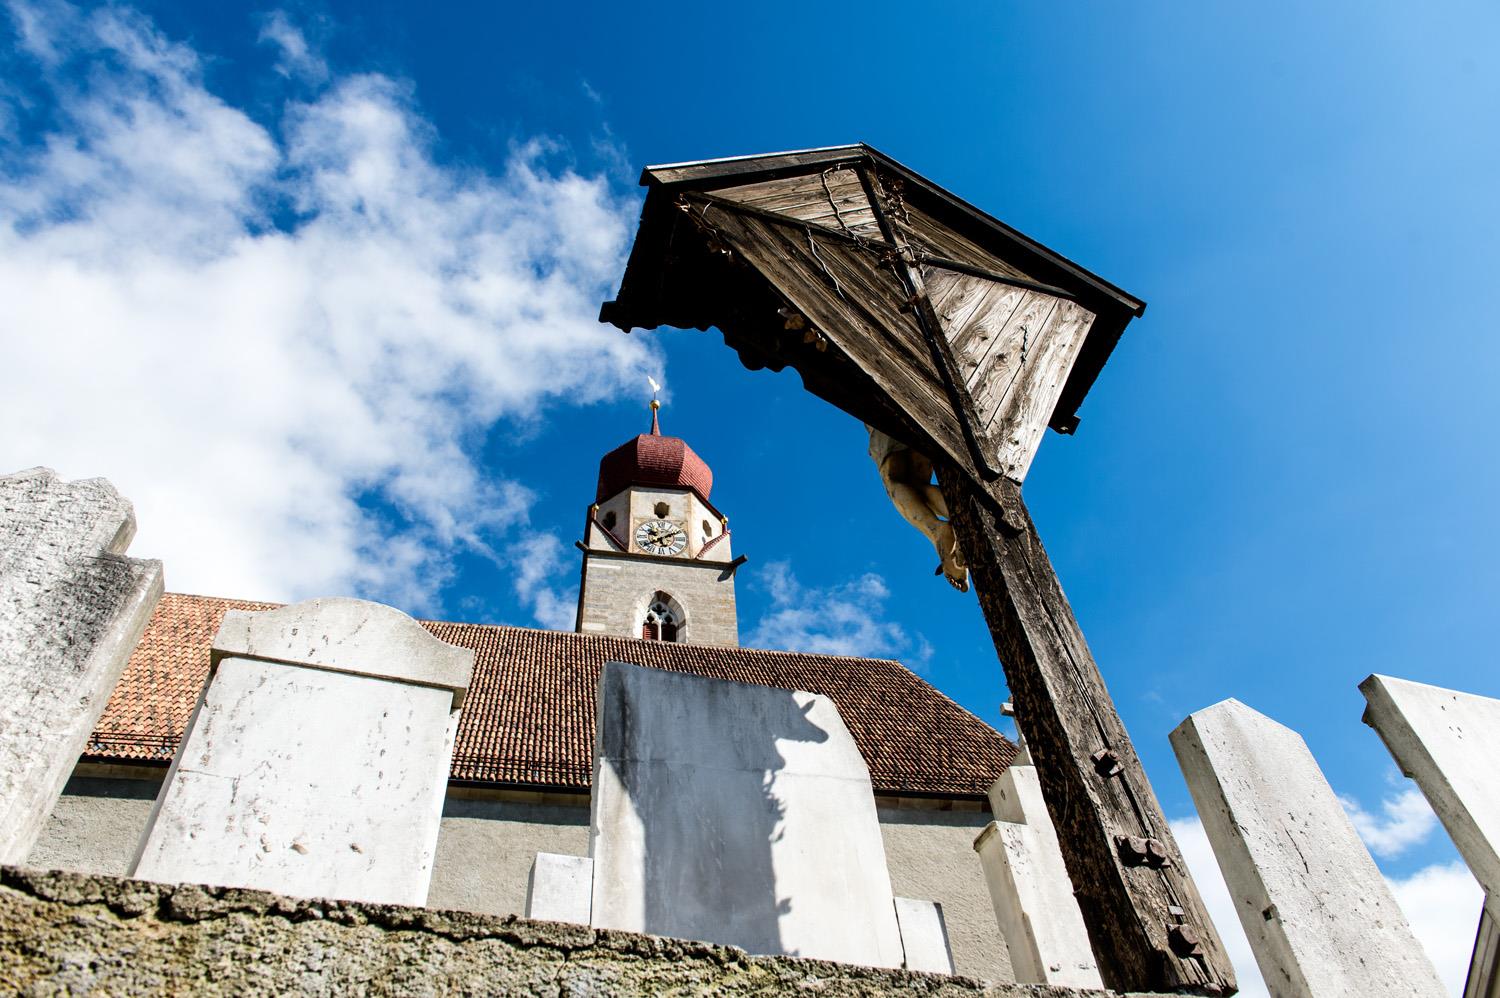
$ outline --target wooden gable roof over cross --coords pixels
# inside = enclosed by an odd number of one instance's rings
[[[1005,225],[868,146],[856,145],[645,168],[640,182],[649,189],[637,237],[618,296],[601,309],[601,319],[622,328],[719,328],[748,368],[797,368],[809,390],[935,458],[942,454],[977,480],[1024,479],[1045,427],[1072,433],[1078,408],[1130,319],[1141,314],[1144,303]]]

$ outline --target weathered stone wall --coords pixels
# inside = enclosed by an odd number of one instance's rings
[[[0,990],[6,993],[144,995],[344,994],[403,995],[493,994],[558,996],[701,995],[753,996],[808,992],[827,998],[922,995],[932,998],[1081,998],[1106,994],[1071,989],[982,984],[971,979],[859,968],[791,958],[751,958],[734,949],[529,920],[356,903],[294,900],[257,891],[162,885],[138,881],[0,868]]]
[[[1014,980],[1005,943],[999,930],[979,859],[971,844],[991,818],[987,812],[940,811],[881,808],[878,814],[893,890],[897,896],[937,901],[941,904],[957,973],[993,981]]]
[[[643,615],[653,594],[660,589],[672,596],[685,611],[685,624],[679,635],[682,641],[695,644],[737,646],[739,642],[733,577],[726,565],[713,562],[590,551],[587,555],[581,593],[581,632],[640,637]]]

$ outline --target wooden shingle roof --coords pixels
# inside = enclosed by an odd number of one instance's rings
[[[875,791],[882,795],[979,798],[1015,757],[1015,745],[895,661],[684,644],[503,626],[423,621],[439,639],[476,651],[475,674],[460,721],[451,774],[457,780],[524,789],[584,791],[591,781],[597,682],[603,663],[613,660],[712,677],[808,691],[831,697],[869,765]],[[174,754],[208,673],[210,644],[227,609],[272,610],[277,604],[168,593],[162,598],[87,747],[85,758],[93,762],[168,761]]]

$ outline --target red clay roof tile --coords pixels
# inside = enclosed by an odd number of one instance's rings
[[[693,645],[502,626],[423,621],[438,638],[476,651],[475,674],[460,722],[452,765],[453,779],[519,787],[586,790],[591,779],[597,681],[604,662],[613,660],[707,676],[826,694],[833,700],[866,759],[877,794],[980,797],[1016,755],[1016,746],[895,661]],[[163,597],[91,738],[85,757],[94,761],[171,759],[208,673],[210,644],[226,609],[266,610],[277,604],[168,593]]]

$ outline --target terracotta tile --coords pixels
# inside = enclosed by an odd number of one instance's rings
[[[452,767],[454,779],[523,787],[587,788],[591,778],[597,680],[603,663],[612,660],[706,676],[814,692],[831,697],[864,755],[877,794],[980,797],[1014,757],[1016,746],[895,661],[703,646],[502,626],[423,621],[442,640],[476,650],[475,673],[458,732]],[[170,760],[207,676],[210,644],[226,609],[266,610],[277,604],[168,593],[164,596],[93,734],[86,757],[93,760]]]

